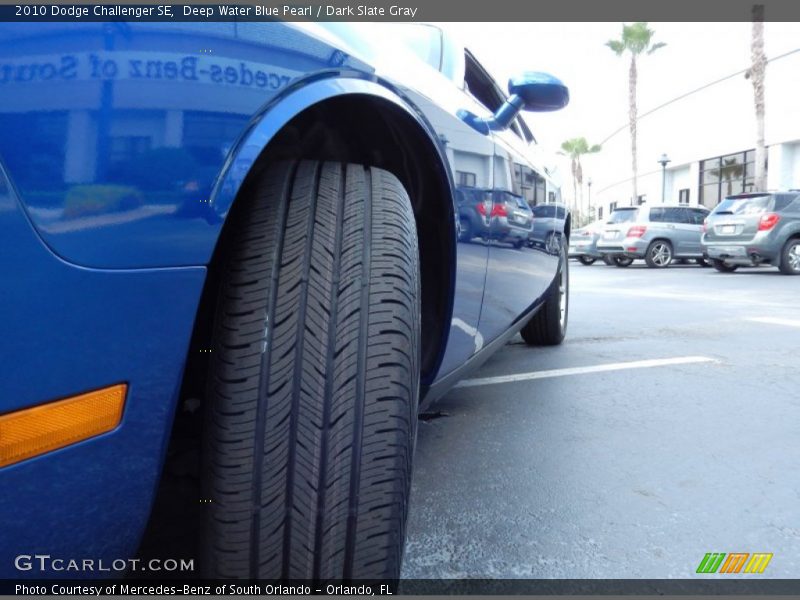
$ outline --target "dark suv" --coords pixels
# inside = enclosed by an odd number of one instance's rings
[[[711,261],[714,267],[721,272],[733,272],[740,266],[757,266],[763,264],[770,264],[778,267],[782,273],[790,275],[800,274],[800,191],[787,192],[742,194],[725,198],[712,212],[706,220],[702,241],[704,253]]]
[[[519,249],[528,241],[532,228],[533,215],[527,202],[520,196],[504,191],[462,187],[455,190],[459,212],[459,240],[466,243],[477,237],[509,243]]]

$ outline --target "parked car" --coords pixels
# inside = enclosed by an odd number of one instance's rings
[[[552,253],[557,253],[559,247],[562,242],[560,232],[564,232],[564,224],[567,214],[567,210],[566,205],[559,203],[544,204],[536,205],[531,208],[533,219],[533,226],[529,235],[529,242],[531,246],[539,246],[543,247]]]
[[[527,241],[531,230],[532,214],[530,208],[523,198],[506,191],[484,190],[473,188],[458,188],[456,193],[459,210],[459,240],[465,242],[471,241],[477,237],[485,240],[489,239],[511,244],[516,248],[521,248]]]
[[[602,254],[597,249],[597,242],[601,234],[604,223],[598,220],[591,223],[581,228],[573,230],[570,236],[568,252],[569,258],[577,258],[584,265],[588,266],[593,264],[598,258],[602,258]]]
[[[504,241],[510,243],[516,248],[520,248],[528,242],[532,228],[533,215],[531,209],[523,197],[517,195],[507,191],[494,191],[493,196],[493,203],[491,212],[490,229],[492,239]]]
[[[800,193],[794,191],[781,193],[754,193],[729,196],[716,206],[706,220],[702,240],[703,251],[716,269],[722,272],[733,272],[740,266],[755,266],[767,264],[778,267],[781,273],[792,275],[800,274]]]
[[[627,267],[636,259],[644,259],[649,268],[665,268],[675,259],[695,259],[700,265],[704,264],[701,242],[703,221],[710,212],[703,207],[692,207],[681,205],[642,206],[617,208],[610,216],[597,243],[597,249],[603,255],[610,256],[618,267]]]
[[[458,239],[462,242],[469,242],[476,238],[488,240],[490,236],[490,223],[492,207],[492,190],[466,187],[458,187],[455,192],[459,218],[458,223]]]
[[[2,258],[0,372],[0,578],[19,577],[13,557],[28,551],[110,565],[134,555],[148,521],[167,457],[178,447],[187,471],[198,464],[199,484],[186,477],[187,498],[170,497],[179,518],[192,520],[199,575],[209,579],[395,580],[400,576],[418,415],[519,332],[528,344],[559,344],[568,323],[569,276],[566,251],[458,242],[460,209],[455,190],[468,184],[491,191],[490,217],[507,225],[517,243],[529,237],[529,214],[508,179],[517,167],[542,169],[521,111],[554,111],[568,104],[568,88],[549,74],[525,72],[502,89],[473,55],[446,33],[433,26],[342,23],[126,23],[107,23],[0,23],[0,63],[5,68],[0,103],[0,254]],[[178,185],[167,175],[179,161],[191,185]],[[111,186],[136,202],[102,198],[95,193]],[[173,162],[152,163],[153,149],[169,147]],[[55,575],[35,568],[24,574],[38,580]],[[569,237],[571,217],[566,212],[559,235]]]

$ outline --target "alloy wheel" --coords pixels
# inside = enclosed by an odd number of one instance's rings
[[[653,264],[657,267],[665,267],[669,265],[672,260],[672,251],[669,245],[664,242],[657,242],[652,247],[650,251],[650,257]]]
[[[790,247],[787,253],[788,264],[791,270],[796,272],[800,272],[800,242],[794,242]]]

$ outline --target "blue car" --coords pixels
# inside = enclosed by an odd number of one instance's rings
[[[557,110],[568,104],[568,89],[553,76],[531,71],[510,80],[506,94],[468,50],[432,26],[256,23],[113,23],[0,23],[0,320],[0,577],[9,578],[140,576],[159,575],[155,566],[134,562],[177,438],[197,474],[196,489],[182,514],[195,520],[196,576],[250,579],[395,579],[401,570],[417,415],[519,332],[529,344],[559,344],[566,332],[568,300],[567,244],[516,248],[489,237],[459,243],[458,189],[488,189],[490,202],[511,196],[528,198],[525,180],[546,172],[531,148],[537,143],[519,113]],[[553,235],[569,239],[571,218],[552,219]]]

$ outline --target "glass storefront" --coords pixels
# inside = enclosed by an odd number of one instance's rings
[[[754,158],[755,150],[749,150],[714,158],[700,161],[700,174],[699,203],[711,209],[727,196],[752,191],[754,183],[755,165]]]

